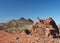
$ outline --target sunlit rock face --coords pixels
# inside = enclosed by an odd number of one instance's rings
[[[14,31],[10,33],[9,32],[1,31],[0,32],[0,43],[60,43],[59,39],[60,41],[59,30],[55,22],[52,18],[49,18],[45,20],[39,19],[37,19],[39,20],[31,25],[31,30],[27,30],[27,29],[22,32],[16,32]]]
[[[46,36],[48,36],[52,35],[53,37],[57,37],[55,36],[59,35],[59,30],[55,22],[52,18],[47,18],[49,19],[43,20],[39,19],[36,23],[34,23],[32,27],[34,32],[35,29],[37,32],[38,28],[37,30],[38,27],[40,29],[39,34],[40,33],[42,34],[42,33],[43,31],[44,32]],[[40,31],[42,30],[42,32],[41,32]],[[44,35],[44,34],[43,34],[43,35]]]

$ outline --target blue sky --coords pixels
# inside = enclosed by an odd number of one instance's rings
[[[60,20],[59,22],[60,18],[60,0],[0,0],[0,22],[6,22],[13,19],[19,19],[21,17],[27,18],[31,18],[32,20],[36,21],[36,18],[39,17],[42,19],[45,19],[51,17],[54,19],[57,24],[60,24]]]

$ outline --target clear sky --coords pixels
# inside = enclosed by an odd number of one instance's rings
[[[36,21],[36,18],[39,17],[42,19],[43,19],[51,17],[54,19],[57,24],[60,24],[60,0],[0,0],[0,22],[4,22],[14,19],[19,19],[21,17],[27,18],[31,18],[32,20]]]

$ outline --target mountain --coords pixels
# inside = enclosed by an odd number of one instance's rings
[[[7,26],[9,24],[9,26],[10,26],[10,24],[12,25],[12,27],[9,27],[8,32],[5,31],[0,31],[0,43],[60,43],[60,35],[59,35],[60,33],[59,33],[59,30],[54,20],[52,18],[47,18],[47,19],[43,20],[42,19],[38,19],[38,21],[33,23],[31,27],[31,30],[28,30],[26,28],[30,29],[29,25],[30,25],[30,22],[29,22],[29,24],[27,23],[27,19],[23,19],[22,20],[20,19],[20,20],[13,20],[8,23],[7,23]],[[22,25],[25,25],[21,27],[20,25],[17,27],[17,26],[15,26],[16,24],[18,25],[18,22],[19,22],[19,24],[21,23]],[[24,31],[20,32],[21,30],[20,29],[23,29]],[[3,24],[0,24],[1,27]],[[19,32],[15,32],[15,31],[18,31],[19,30]],[[11,32],[12,31],[14,30],[14,32]],[[10,22],[12,22],[11,24]],[[13,26],[12,24],[14,24]],[[24,29],[26,29],[25,31]],[[14,28],[11,28],[14,27]],[[26,26],[26,25],[28,25]],[[10,29],[12,29],[10,30]],[[29,21],[30,21],[30,20]],[[13,22],[12,21],[13,21]],[[9,23],[10,23],[10,24]],[[5,24],[4,24],[5,25]],[[24,29],[23,29],[24,28]],[[10,32],[11,32],[11,33]]]
[[[22,17],[20,19],[16,20],[12,20],[5,23],[0,23],[0,30],[19,30],[17,29],[21,30],[23,27],[23,29],[26,28],[26,30],[28,26],[29,28],[31,24],[32,26],[33,22],[30,18],[28,19],[26,19]]]

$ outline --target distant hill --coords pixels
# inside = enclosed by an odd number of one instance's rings
[[[26,19],[22,17],[21,18],[17,20],[13,20],[9,21],[6,23],[0,23],[0,30],[11,31],[16,30],[17,31],[21,30],[21,31],[28,28],[28,26],[29,28],[31,24],[32,26],[33,22],[30,18]]]

